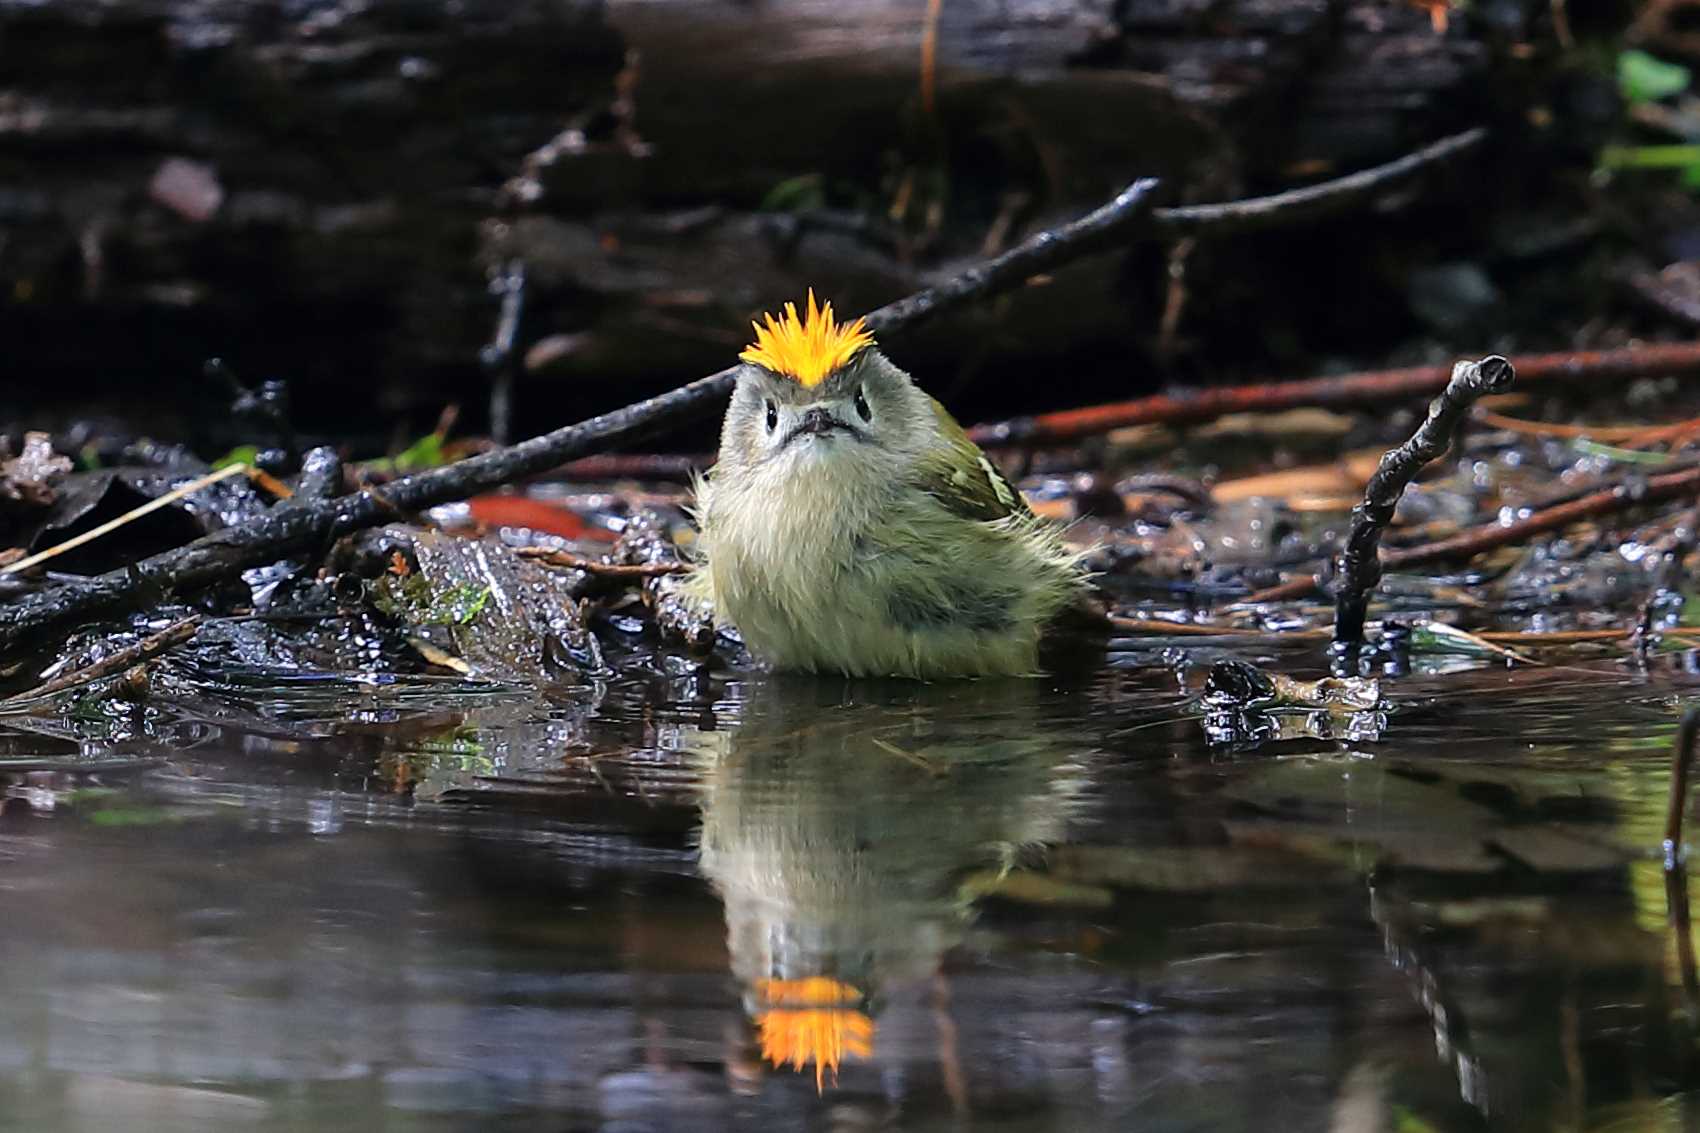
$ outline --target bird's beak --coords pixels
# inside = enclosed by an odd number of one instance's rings
[[[822,407],[815,407],[807,410],[795,430],[797,434],[827,434],[837,430],[851,431],[849,426]]]

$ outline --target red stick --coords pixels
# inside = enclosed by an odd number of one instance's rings
[[[1285,382],[1206,389],[1183,395],[1160,395],[977,426],[969,434],[982,446],[1055,443],[1074,440],[1133,425],[1199,423],[1232,413],[1277,411],[1291,408],[1375,404],[1438,394],[1450,378],[1452,363]],[[1630,347],[1607,351],[1569,352],[1511,357],[1520,388],[1536,382],[1608,381],[1700,372],[1700,341]]]

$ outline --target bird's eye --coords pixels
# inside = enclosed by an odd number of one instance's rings
[[[854,397],[854,405],[856,410],[865,422],[871,422],[871,410],[862,387],[858,387]]]
[[[773,401],[769,400],[765,404],[765,419],[767,431],[771,432],[776,428],[778,421],[778,415],[776,406]]]

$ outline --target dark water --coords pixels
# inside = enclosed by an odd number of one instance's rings
[[[711,1129],[1265,1130],[1680,1129],[1696,1122],[1690,1020],[1658,852],[1670,742],[1687,678],[1596,661],[1566,669],[1483,669],[1390,682],[1388,714],[1246,722],[1200,720],[1173,669],[1130,665],[1067,679],[926,685],[660,675],[545,701],[521,693],[427,682],[236,682],[186,695],[161,679],[159,706],[80,721],[15,721],[0,737],[13,783],[0,828],[0,1128],[8,1130],[676,1130]]]

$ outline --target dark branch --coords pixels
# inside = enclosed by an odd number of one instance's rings
[[[1109,203],[1066,225],[1038,234],[1000,256],[970,268],[943,283],[881,307],[865,316],[868,327],[878,335],[900,328],[905,329],[981,296],[1014,289],[1028,279],[1079,258],[1108,249],[1126,241],[1151,212],[1151,199],[1159,183],[1152,178],[1134,182]]]
[[[1340,558],[1339,580],[1336,596],[1335,646],[1344,667],[1355,672],[1357,647],[1361,644],[1369,600],[1381,578],[1380,540],[1404,491],[1422,468],[1445,452],[1471,405],[1483,395],[1508,389],[1516,372],[1505,358],[1492,355],[1477,362],[1458,362],[1449,382],[1411,438],[1385,454],[1365,490],[1364,502],[1353,512],[1353,523]]]
[[[1488,132],[1480,126],[1442,139],[1393,161],[1332,180],[1268,196],[1224,203],[1155,209],[1149,222],[1155,233],[1167,238],[1201,234],[1218,237],[1276,225],[1300,222],[1351,208],[1483,143]]]

